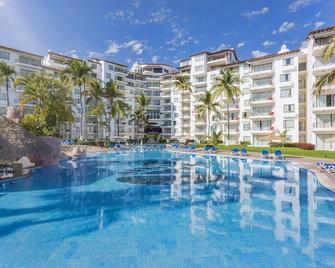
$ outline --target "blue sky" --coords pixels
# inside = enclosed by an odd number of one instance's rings
[[[68,55],[87,58],[93,56],[104,58],[131,66],[135,62],[158,62],[176,65],[178,60],[186,58],[191,54],[206,50],[214,50],[230,47],[236,48],[239,59],[244,59],[278,51],[283,42],[291,49],[300,47],[308,32],[314,29],[334,24],[335,0],[215,0],[69,0],[0,0],[0,44],[45,55],[50,50]]]

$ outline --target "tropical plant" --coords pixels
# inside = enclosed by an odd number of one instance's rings
[[[212,112],[216,113],[220,118],[221,116],[219,110],[220,105],[219,103],[215,101],[215,96],[208,91],[206,93],[202,94],[199,98],[199,103],[201,103],[196,106],[196,111],[199,118],[204,117],[206,114],[207,120],[206,119],[207,127],[207,138],[211,137],[210,136],[211,118],[211,114]]]
[[[87,91],[86,89],[89,84],[94,78],[94,74],[90,66],[84,61],[73,59],[66,62],[67,67],[61,72],[61,79],[72,83],[79,88],[80,94],[80,138],[83,139],[86,137],[86,97]]]
[[[316,95],[320,95],[322,90],[322,87],[325,85],[330,84],[334,84],[335,82],[335,69],[333,69],[328,73],[326,74],[321,76],[319,80],[317,81],[316,85],[316,89],[314,93]],[[331,41],[330,42],[325,49],[322,56],[322,60],[325,62],[329,62],[334,56],[335,48],[335,37],[332,37]]]
[[[98,124],[98,136],[100,139],[100,127],[104,128],[107,126],[101,121],[101,117],[106,114],[105,106],[104,105],[103,98],[104,90],[101,84],[101,81],[97,79],[93,79],[89,84],[87,91],[87,97],[86,102],[88,106],[90,115],[96,116]]]
[[[135,101],[137,105],[137,109],[144,111],[147,105],[148,107],[149,103],[150,105],[151,99],[150,97],[146,97],[144,94],[140,94],[142,95],[136,96]]]
[[[55,135],[59,134],[59,123],[65,121],[71,122],[73,120],[72,109],[71,107],[73,103],[71,95],[71,84],[65,81],[53,79],[51,76],[43,73],[33,73],[28,76],[17,78],[14,83],[14,87],[20,85],[24,87],[23,91],[20,97],[20,105],[21,111],[28,104],[33,104],[33,109],[32,113],[24,115],[23,119],[21,120],[21,124],[29,130],[37,135]]]
[[[187,92],[192,92],[191,82],[190,81],[190,77],[186,75],[179,75],[178,77],[177,75],[175,82],[175,86],[181,93],[181,104],[183,107],[184,99],[184,93]],[[184,113],[182,110],[182,123],[181,125],[182,129],[181,133],[182,135],[182,139],[184,136]]]
[[[285,129],[281,131],[277,129],[276,132],[276,133],[280,140],[283,148],[285,143],[285,142],[289,141],[288,132],[288,131],[289,130]]]
[[[106,104],[106,111],[108,118],[108,134],[110,140],[111,138],[111,120],[116,118],[121,115],[125,114],[130,108],[128,104],[127,104],[123,101],[121,99],[124,95],[119,86],[115,81],[111,80],[110,81],[106,83],[106,85],[104,89],[103,96],[105,99],[107,103]]]
[[[139,126],[137,127],[135,127],[135,135],[139,138],[137,139],[142,140],[144,134],[144,130],[145,126],[149,123],[148,117],[145,110],[141,110],[137,109],[131,114],[131,118],[130,121],[135,123],[136,126]]]
[[[15,69],[4,62],[0,62],[0,85],[2,85],[5,83],[6,88],[7,104],[7,108],[9,105],[9,85],[10,81],[14,82],[14,77],[16,73]]]
[[[212,143],[210,144],[217,145],[222,142],[223,134],[223,132],[222,131],[218,131],[218,132],[213,131],[210,137],[210,141]]]
[[[240,88],[236,85],[238,85],[240,81],[239,77],[234,74],[232,69],[228,68],[230,69],[221,69],[219,74],[216,78],[215,80],[216,82],[212,88],[213,93],[216,98],[218,98],[221,96],[225,96],[227,100],[227,122],[228,126],[227,135],[227,143],[229,146],[230,134],[230,103],[234,103],[235,102],[235,98],[241,94]]]

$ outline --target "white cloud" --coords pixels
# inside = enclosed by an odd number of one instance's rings
[[[159,56],[153,56],[151,60],[153,63],[157,63],[159,58]]]
[[[241,47],[245,46],[245,42],[243,41],[237,44],[237,48],[241,48]]]
[[[265,41],[261,44],[266,47],[268,47],[273,45],[277,42],[271,41],[265,40],[267,41]]]
[[[230,47],[230,45],[223,43],[219,45],[217,49],[218,51],[221,50],[226,49]]]
[[[87,53],[87,57],[89,58],[102,59],[103,57],[102,53],[101,53],[94,51],[89,51],[88,49]]]
[[[259,50],[255,50],[253,51],[252,52],[252,56],[255,57],[261,57],[269,54],[267,53]]]
[[[233,36],[237,36],[238,34],[238,32],[231,31],[233,32],[227,32],[222,34],[223,37]]]
[[[272,33],[272,35],[275,35],[277,32],[277,30],[273,30]]]
[[[321,15],[321,11],[320,11],[315,14],[315,18],[319,18]]]
[[[281,33],[285,32],[291,29],[295,26],[295,23],[286,21],[279,27],[278,32]]]
[[[6,0],[0,0],[0,7],[3,7],[7,5],[8,3],[8,1]]]
[[[290,4],[288,8],[289,10],[289,12],[295,12],[301,9],[309,6],[315,3],[319,2],[319,0],[296,0],[291,4]]]
[[[109,41],[109,45],[106,52],[108,54],[115,54],[119,52],[121,48],[122,49],[127,48],[131,48],[131,49],[134,53],[138,55],[142,54],[144,50],[144,46],[142,42],[138,40],[130,40],[119,44],[114,41]]]
[[[317,21],[314,23],[314,27],[317,28],[318,28],[324,25],[326,23],[323,21]]]
[[[168,41],[165,43],[170,46],[169,47],[168,49],[172,51],[176,49],[178,47],[184,46],[190,43],[198,44],[197,43],[199,42],[194,37],[190,36],[189,32],[185,29],[187,28],[181,27],[175,22],[174,21],[171,25],[171,31],[173,35],[173,37]]]
[[[132,6],[137,9],[138,8],[139,8],[142,3],[142,1],[140,0],[134,0]]]
[[[119,52],[120,46],[121,45],[119,45],[115,42],[114,41],[110,41],[109,45],[106,52],[108,54],[115,54]]]
[[[246,18],[250,19],[257,16],[265,15],[269,10],[269,8],[268,7],[264,7],[259,10],[249,11],[244,11],[241,13],[241,17],[242,16]]]

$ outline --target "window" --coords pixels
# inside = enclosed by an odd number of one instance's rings
[[[283,123],[283,128],[286,129],[293,129],[294,127],[294,120],[284,120]]]
[[[9,60],[10,58],[10,53],[9,52],[3,51],[0,50],[0,58],[2,59]]]
[[[281,88],[280,94],[281,98],[291,97],[292,95],[292,89],[290,88],[283,88],[282,90]]]
[[[300,80],[299,81],[299,88],[302,89],[306,88],[306,80],[302,79]]]
[[[114,70],[114,66],[112,65],[108,65],[108,70],[113,71]]]
[[[250,106],[250,100],[244,100],[244,106]]]
[[[195,62],[199,62],[204,60],[204,55],[200,55],[195,57]]]
[[[271,85],[272,83],[272,78],[270,77],[266,77],[268,78],[254,79],[253,81],[253,85],[254,87],[261,86]]]
[[[244,124],[243,125],[243,130],[245,131],[249,131],[250,129],[250,123],[246,123]]]
[[[115,65],[115,72],[125,73],[126,71],[126,69],[125,68],[117,67]]]
[[[152,96],[160,96],[160,91],[153,91],[152,94]]]
[[[299,103],[305,103],[306,101],[306,95],[307,94],[303,93],[299,95]]]
[[[6,93],[1,93],[0,96],[0,100],[6,100],[7,98],[7,97]]]
[[[160,110],[147,110],[147,114],[149,119],[160,119]]]
[[[247,76],[243,76],[245,77],[242,77],[242,82],[244,83],[248,83],[250,80],[251,79]]]
[[[153,73],[162,73],[163,72],[162,68],[153,68]]]
[[[93,69],[97,69],[97,64],[93,64],[92,62],[91,67]]]
[[[272,69],[272,63],[266,63],[268,64],[263,64],[252,66],[251,67],[251,71],[254,72],[258,72],[270,70]]]
[[[200,76],[202,77],[196,77],[195,80],[196,83],[206,82],[206,77],[204,76]]]
[[[284,73],[286,74],[281,74],[280,77],[280,82],[289,82],[291,79],[291,74],[289,73]]]
[[[292,58],[285,58],[287,59],[283,59],[283,66],[286,66],[293,65],[294,61],[294,59]]]
[[[109,79],[107,80],[111,79],[111,74],[110,73],[106,73],[105,77],[107,78],[105,79]]]
[[[195,72],[200,72],[204,70],[204,66],[202,65],[198,65],[200,66],[195,66]]]
[[[152,104],[155,105],[160,105],[160,100],[154,100],[156,99],[152,100]]]
[[[284,112],[287,113],[294,112],[295,110],[295,105],[293,104],[285,104],[284,107]]]
[[[21,56],[19,56],[19,62],[25,64],[29,65],[40,66],[41,64],[41,60],[33,59],[27,57]]]
[[[115,79],[118,81],[123,81],[123,77],[119,76],[115,76]]]

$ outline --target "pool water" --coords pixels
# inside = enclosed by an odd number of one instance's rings
[[[285,163],[220,157],[209,157],[171,153],[158,147],[139,151],[97,154],[82,160],[61,163],[57,166],[34,170],[30,178],[0,183],[0,267],[286,267],[335,267],[335,194],[321,185],[312,173]]]

